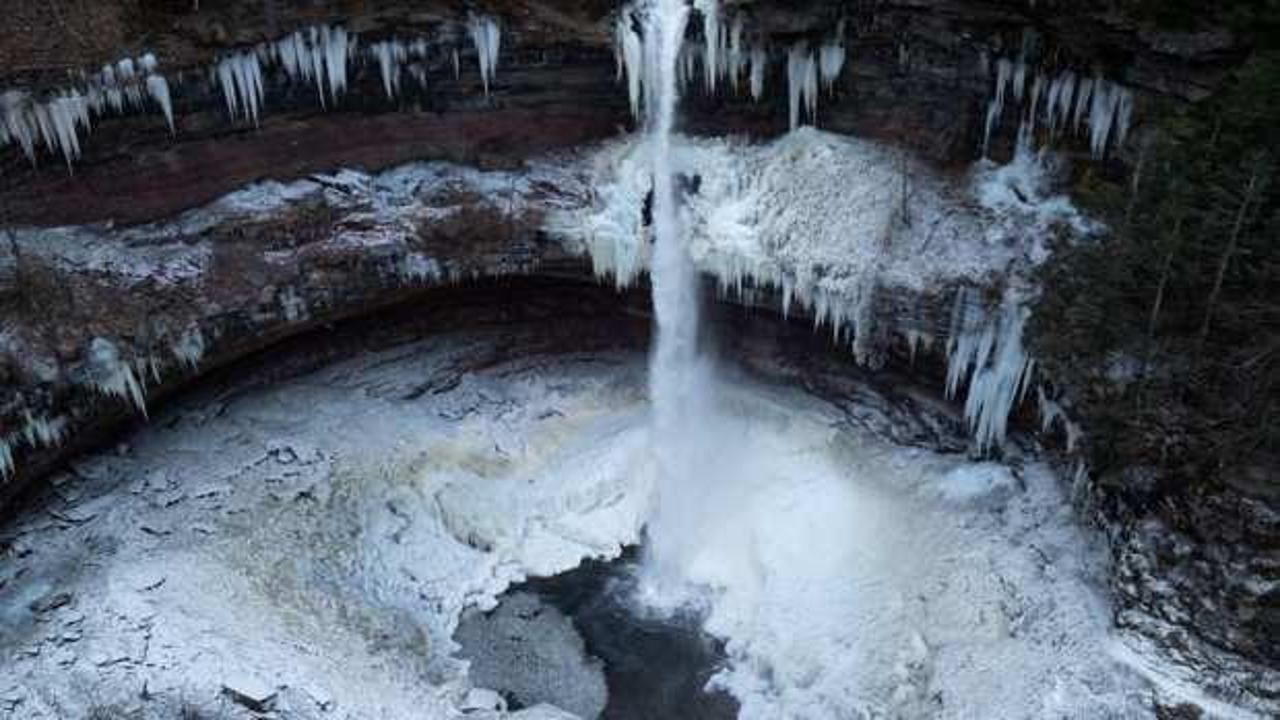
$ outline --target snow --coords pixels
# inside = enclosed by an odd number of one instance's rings
[[[732,479],[731,491],[704,498],[716,511],[697,541],[684,602],[706,611],[705,629],[725,641],[730,663],[711,681],[741,701],[740,718],[921,717],[1149,717],[1140,681],[1105,657],[1111,631],[1106,599],[1093,583],[1104,561],[1087,547],[1049,469],[1034,464],[1018,472],[994,463],[972,464],[920,450],[909,450],[840,430],[829,409],[778,390],[726,389],[712,442],[716,464],[702,470]],[[992,667],[1017,668],[1018,682],[1012,685]],[[654,598],[641,596],[641,610]]]
[[[181,700],[216,705],[221,685],[263,684],[276,693],[277,714],[305,720],[338,715],[387,718],[450,717],[482,700],[453,653],[452,633],[465,608],[492,608],[500,592],[527,575],[562,572],[588,557],[610,558],[641,536],[653,472],[642,354],[531,356],[474,371],[456,370],[512,341],[508,329],[438,335],[417,345],[382,350],[279,385],[196,395],[131,439],[132,452],[85,458],[54,500],[56,513],[80,523],[52,525],[43,511],[19,518],[12,530],[18,546],[34,548],[0,597],[5,646],[36,651],[0,654],[0,672],[18,682],[15,719],[83,716],[82,702],[134,702],[145,681],[155,708]],[[742,718],[921,717],[1150,717],[1144,684],[1109,657],[1109,612],[1096,580],[1103,559],[1074,522],[1053,475],[1038,463],[1017,468],[895,446],[858,428],[837,408],[791,388],[742,384],[722,387],[713,453],[728,484],[696,558],[691,599],[705,609],[704,627],[725,642],[729,660],[714,682],[742,702]],[[73,601],[32,621],[31,601],[65,591]],[[450,378],[447,390],[423,395],[414,389]],[[77,628],[69,645],[45,628]],[[566,716],[546,707],[514,718]],[[868,390],[858,403],[877,406],[889,402]],[[1016,684],[990,668],[1017,668]],[[60,665],[66,647],[78,660]],[[93,699],[72,690],[94,686]]]
[[[489,94],[490,84],[495,74],[498,62],[501,38],[501,31],[497,19],[491,16],[471,14],[468,21],[468,29],[476,50],[485,93]]]

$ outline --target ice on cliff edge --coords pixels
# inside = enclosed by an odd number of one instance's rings
[[[1028,272],[1049,258],[1049,241],[1057,235],[1085,237],[1098,229],[1062,195],[1054,193],[1052,156],[1023,148],[1008,166],[982,160],[965,176],[948,176],[902,151],[882,144],[803,127],[771,142],[754,143],[732,138],[679,138],[673,149],[691,253],[699,269],[717,279],[723,292],[742,295],[765,287],[777,290],[785,314],[797,303],[861,361],[868,361],[872,346],[876,294],[899,289],[921,297],[999,284],[1008,287],[1003,302],[988,306],[973,291],[958,297],[947,350],[953,376],[947,386],[951,395],[966,387],[966,417],[982,450],[1002,442],[1010,410],[1026,395],[1034,368],[1020,341],[1029,299],[1035,294]],[[582,196],[581,205],[552,209],[546,229],[590,257],[597,275],[625,288],[648,268],[651,235],[645,215],[650,189],[648,146],[634,137],[602,145],[583,161],[574,189]],[[922,340],[920,328],[888,328],[908,336],[913,347]]]

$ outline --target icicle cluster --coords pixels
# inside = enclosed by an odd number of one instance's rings
[[[1080,76],[1068,68],[1051,77],[1037,71],[1028,91],[1027,80],[1029,69],[1026,61],[1002,58],[997,61],[995,86],[987,109],[982,150],[983,156],[987,154],[992,134],[998,128],[1007,106],[1010,92],[1021,111],[1020,137],[1029,143],[1038,127],[1046,128],[1049,139],[1069,131],[1080,135],[1087,129],[1092,155],[1099,159],[1104,158],[1109,148],[1122,146],[1127,136],[1132,122],[1134,98],[1132,90],[1099,76],[1091,77]]]
[[[742,92],[743,80],[747,79],[753,100],[759,101],[764,93],[768,56],[763,46],[748,45],[743,17],[737,15],[726,25],[719,0],[695,0],[694,5],[703,16],[704,43],[686,42],[681,51],[678,68],[680,86],[688,88],[700,75],[705,92],[712,95],[727,83],[734,93]],[[634,4],[629,4],[619,13],[615,25],[615,58],[617,65],[618,80],[626,82],[633,116],[639,119],[641,115],[644,81],[643,77],[644,39],[637,23]]]
[[[169,83],[158,71],[158,60],[150,52],[138,58],[125,58],[113,64],[105,65],[99,72],[84,76],[77,86],[61,90],[41,99],[22,91],[0,92],[0,147],[16,143],[32,163],[36,162],[37,145],[42,142],[50,154],[61,154],[69,167],[81,155],[81,135],[87,135],[92,129],[94,120],[110,114],[118,115],[147,109],[148,99],[156,105],[165,117],[171,131],[175,128]]]
[[[205,338],[198,327],[192,327],[180,336],[171,347],[171,352],[177,361],[183,366],[191,370],[197,369],[206,349]]]
[[[1002,442],[1006,436],[1008,419],[1013,409],[1024,397],[1034,370],[1034,362],[1025,352],[1022,342],[1022,332],[1030,311],[1014,300],[1008,298],[994,315],[986,309],[974,289],[962,288],[957,295],[947,347],[948,358],[947,397],[955,397],[965,379],[969,385],[965,405],[966,419],[980,449],[984,451]]]
[[[259,109],[262,105],[264,93],[263,88],[262,67],[257,53],[253,51],[243,51],[224,57],[218,61],[215,67],[216,76],[227,106],[228,112],[232,120],[243,119],[258,124]]]
[[[832,92],[846,62],[846,51],[844,43],[844,22],[838,26],[835,37],[827,40],[818,48],[817,57],[806,41],[799,41],[788,50],[788,67],[790,126],[793,131],[802,123],[806,113],[810,122],[816,123],[820,79],[822,89]]]
[[[401,87],[401,77],[406,65],[410,74],[421,87],[426,87],[426,69],[423,63],[429,56],[429,44],[424,40],[420,39],[410,42],[393,39],[374,43],[369,50],[377,62],[385,91],[389,99],[395,99]]]
[[[789,49],[787,66],[789,90],[790,127],[793,131],[799,127],[803,119],[802,110],[807,112],[811,121],[816,121],[818,97],[818,73],[813,54],[806,42],[800,40]]]
[[[115,345],[106,339],[98,337],[91,342],[89,350],[89,366],[93,369],[87,384],[100,394],[128,401],[145,416],[147,415],[144,390],[134,366],[120,358],[119,353]]]
[[[476,50],[485,93],[489,93],[490,83],[496,71],[499,55],[501,35],[500,28],[496,19],[492,17],[472,14],[468,21],[468,28]]]

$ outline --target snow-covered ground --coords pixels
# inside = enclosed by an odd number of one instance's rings
[[[491,694],[471,690],[451,637],[465,607],[488,608],[514,580],[569,570],[586,557],[612,557],[639,539],[652,488],[643,356],[634,354],[535,356],[461,374],[467,360],[502,339],[497,334],[458,334],[362,357],[272,387],[208,392],[162,414],[120,451],[85,459],[57,483],[57,498],[0,530],[0,718],[80,718],[92,707],[142,708],[143,717],[172,717],[181,705],[247,718],[246,699],[264,701],[289,718],[495,717]],[[722,481],[693,569],[708,631],[726,640],[730,663],[715,681],[740,699],[743,718],[920,717],[1140,717],[1150,714],[1147,685],[1110,658],[1109,609],[1097,589],[1098,555],[1078,528],[1050,470],[1032,460],[1012,467],[896,446],[850,424],[838,409],[800,391],[738,382],[720,389],[715,452]],[[514,717],[555,717],[546,707]]]

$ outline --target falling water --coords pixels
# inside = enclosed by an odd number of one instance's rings
[[[690,544],[703,510],[696,472],[706,448],[699,438],[707,424],[707,388],[697,350],[698,323],[697,275],[688,251],[673,167],[671,140],[678,97],[678,62],[689,11],[685,0],[651,0],[644,9],[644,52],[647,119],[653,171],[653,227],[655,243],[651,268],[652,296],[657,325],[657,338],[650,362],[650,391],[654,420],[653,429],[658,471],[654,510],[648,525],[648,545],[645,570],[649,595],[666,596],[681,585]]]

